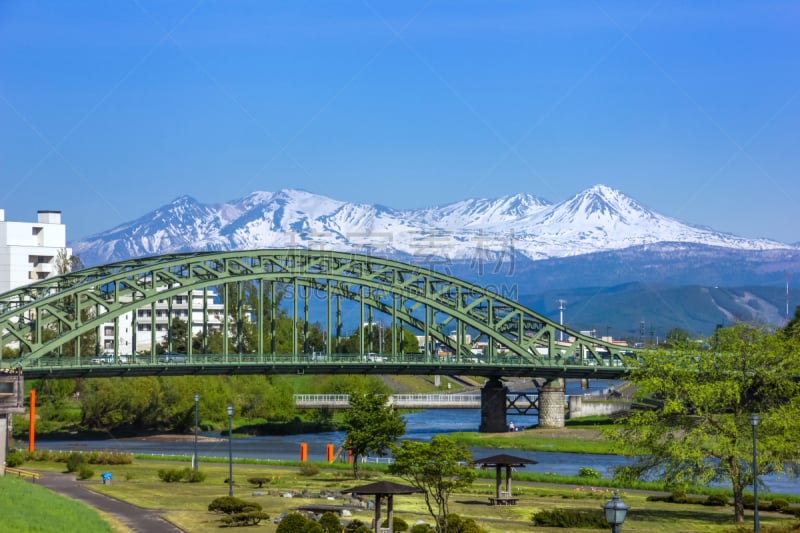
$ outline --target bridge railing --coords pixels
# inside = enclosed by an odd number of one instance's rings
[[[385,366],[401,364],[406,365],[420,365],[441,364],[447,366],[456,365],[473,367],[477,369],[486,366],[519,366],[530,365],[532,361],[516,356],[499,356],[487,359],[472,357],[445,356],[434,354],[389,354],[377,356],[373,354],[250,354],[161,354],[133,355],[129,354],[84,356],[77,358],[71,355],[47,355],[28,361],[23,361],[23,368],[62,368],[85,367],[100,365],[130,365],[140,366],[166,364],[187,364],[218,365],[241,364],[297,364],[320,365],[331,364]],[[588,362],[557,360],[539,356],[534,358],[538,365],[567,368],[597,366]],[[620,365],[609,362],[606,366],[612,367]]]

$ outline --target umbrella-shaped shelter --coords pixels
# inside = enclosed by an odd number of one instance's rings
[[[518,499],[512,497],[511,470],[514,466],[520,468],[528,464],[537,464],[538,461],[505,454],[496,455],[476,460],[473,463],[481,467],[496,467],[496,496],[489,498],[492,505],[515,505]],[[502,471],[505,466],[505,490],[502,490]]]
[[[421,489],[414,487],[386,481],[382,481],[341,491],[347,493],[363,495],[375,495],[375,514],[373,530],[382,533],[393,533],[393,496],[398,495],[409,494],[423,492]],[[387,497],[387,508],[388,528],[380,528],[381,520],[381,501],[384,496]]]

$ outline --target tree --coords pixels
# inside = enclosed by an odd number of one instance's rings
[[[358,466],[360,457],[370,452],[374,452],[382,456],[394,441],[405,433],[405,423],[401,416],[387,402],[387,396],[380,394],[369,394],[358,393],[350,395],[350,409],[345,412],[343,423],[346,431],[346,447],[350,449],[353,455],[353,471],[355,479],[359,479]]]
[[[438,434],[429,442],[404,440],[400,448],[394,450],[394,462],[389,468],[390,472],[408,481],[411,485],[424,491],[424,499],[429,512],[434,519],[439,533],[448,533],[447,518],[449,512],[449,498],[452,492],[469,486],[477,476],[477,472],[469,465],[472,459],[471,454],[465,446],[455,443]]]
[[[757,475],[788,470],[796,474],[798,470],[796,450],[800,444],[800,353],[798,341],[744,324],[718,329],[712,351],[689,349],[643,353],[643,363],[629,378],[638,386],[638,395],[657,401],[657,408],[633,411],[620,421],[624,428],[607,433],[626,451],[639,457],[633,466],[620,468],[616,474],[623,478],[645,478],[657,476],[679,488],[716,481],[727,481],[732,487],[736,523],[744,521],[743,489],[753,483],[751,414],[759,413]]]

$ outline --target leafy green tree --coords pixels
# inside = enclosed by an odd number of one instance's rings
[[[782,331],[787,335],[796,339],[800,339],[800,306],[797,306],[794,315],[785,326]]]
[[[690,341],[690,337],[689,333],[685,330],[681,328],[673,328],[667,332],[665,339],[665,343],[668,348],[679,348],[685,346]]]
[[[276,533],[304,533],[307,531],[309,520],[299,513],[290,513],[281,520],[276,530]]]
[[[360,457],[372,452],[383,455],[393,442],[405,433],[405,423],[401,416],[387,402],[387,396],[356,393],[350,395],[350,409],[345,412],[343,422],[346,432],[346,447],[350,449],[353,455],[353,471],[355,479],[359,479],[358,465]]]
[[[389,468],[390,472],[408,481],[411,485],[424,491],[424,497],[427,508],[434,520],[440,533],[448,533],[449,498],[453,492],[469,487],[477,476],[477,472],[469,465],[472,459],[471,454],[465,446],[453,442],[442,436],[437,435],[429,442],[423,442],[407,440],[403,441],[401,447],[394,450],[395,461]]]
[[[735,327],[718,329],[714,348],[709,351],[685,348],[680,350],[643,353],[643,364],[629,376],[637,387],[639,396],[657,401],[657,408],[632,411],[621,421],[623,428],[608,433],[624,451],[639,457],[635,464],[618,470],[617,475],[624,478],[645,478],[657,476],[678,488],[715,481],[730,482],[733,494],[735,521],[740,524],[744,519],[744,488],[753,483],[752,458],[752,429],[749,419],[752,413],[759,414],[757,474],[761,475],[788,470],[798,473],[797,450],[800,443],[800,353],[797,340],[770,333],[753,326],[738,323]]]

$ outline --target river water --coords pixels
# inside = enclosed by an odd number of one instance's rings
[[[308,461],[325,461],[326,445],[332,443],[337,450],[344,441],[344,432],[326,432],[322,433],[282,436],[264,436],[241,438],[234,438],[231,444],[233,456],[237,458],[276,460],[299,460],[300,443],[308,443]],[[569,475],[577,475],[582,467],[592,467],[607,477],[615,466],[629,464],[631,460],[627,457],[611,455],[532,451],[486,448],[470,448],[475,459],[500,453],[507,453],[534,460],[539,463],[525,466],[525,471]],[[90,441],[62,441],[38,440],[35,447],[43,449],[85,451],[94,450],[122,451],[140,454],[192,456],[194,450],[194,440],[190,438],[178,440],[133,438]],[[406,438],[417,440],[430,440],[434,435],[467,431],[476,431],[480,423],[480,411],[476,409],[433,409],[410,413],[404,416],[406,423]],[[197,445],[198,456],[228,458],[228,440],[220,437],[219,433],[202,433]],[[800,495],[800,480],[781,475],[763,476],[769,492]],[[508,420],[520,428],[537,424],[536,416],[509,415]],[[596,389],[608,388],[609,384],[605,382],[593,382],[592,387]],[[579,393],[575,385],[568,384],[567,394]]]

